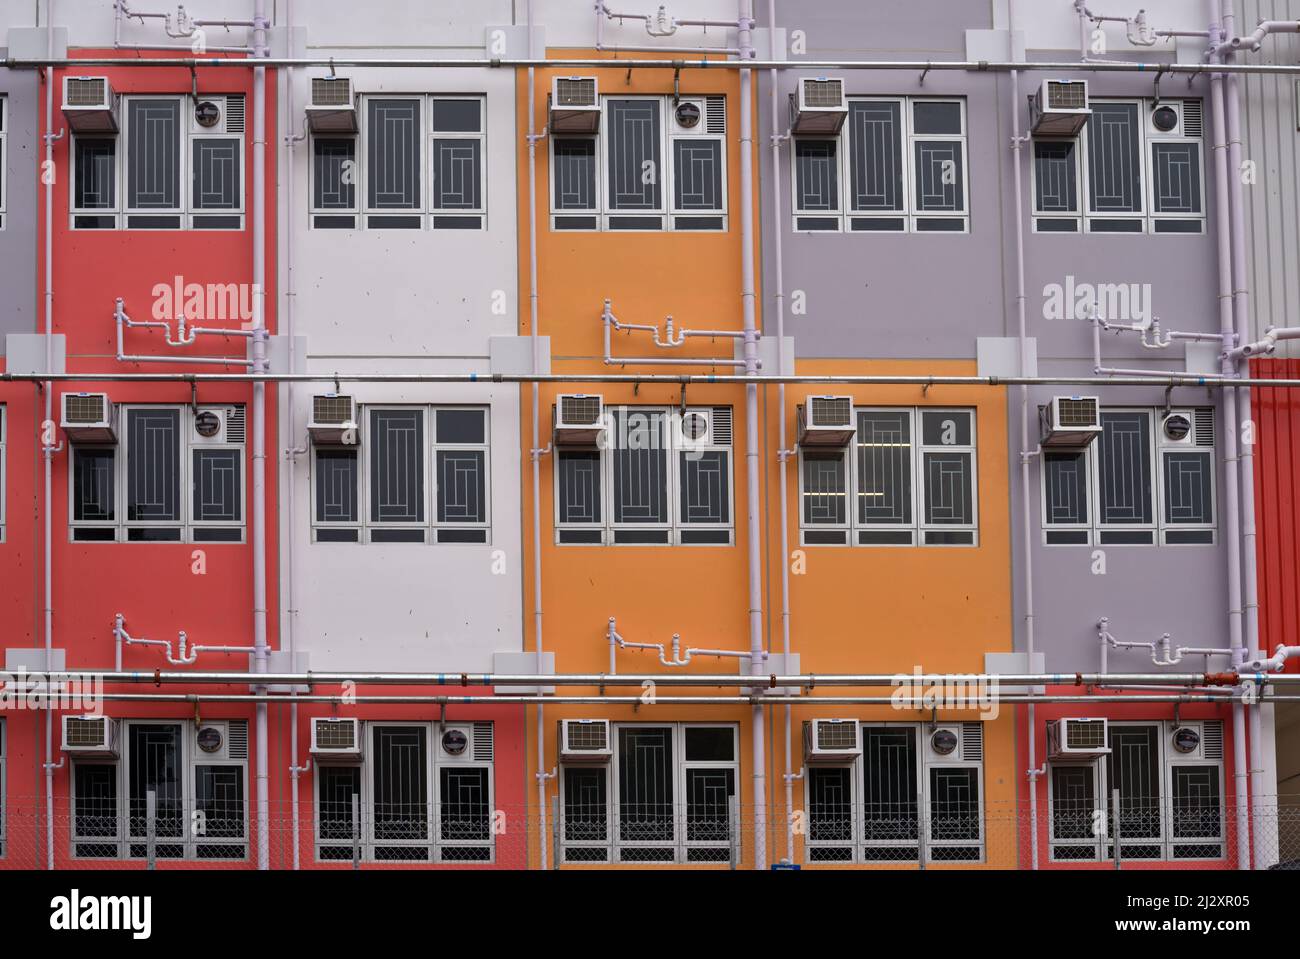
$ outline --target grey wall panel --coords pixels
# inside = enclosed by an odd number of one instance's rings
[[[4,174],[6,201],[3,227],[0,231],[0,288],[5,291],[0,300],[0,352],[3,352],[3,335],[10,333],[31,333],[36,331],[37,318],[36,275],[38,208],[37,169],[39,149],[37,128],[39,89],[35,72],[0,69],[0,91],[7,99],[6,135],[7,144]],[[7,52],[0,48],[0,58]]]

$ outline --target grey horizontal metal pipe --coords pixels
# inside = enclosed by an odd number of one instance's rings
[[[174,373],[152,372],[146,373],[0,373],[0,382],[151,382],[212,383],[259,382],[320,383],[331,382],[452,384],[457,383],[508,384],[537,383],[618,383],[651,385],[662,383],[678,385],[801,384],[964,386],[998,387],[1012,385],[1045,386],[1067,385],[1211,388],[1240,387],[1300,388],[1300,379],[1243,378],[1227,380],[1217,378],[1217,374],[1203,376],[1183,375],[1122,376],[1109,377],[1069,376],[1033,377],[1010,376],[797,374],[793,375],[735,374],[629,374],[597,373],[533,374],[474,373]]]
[[[46,67],[61,68],[95,66],[238,68],[261,66],[270,68],[335,67],[370,68],[447,68],[451,69],[553,67],[593,69],[779,69],[787,71],[864,70],[902,71],[1025,72],[1076,72],[1099,73],[1126,72],[1194,75],[1227,74],[1300,75],[1300,64],[1190,64],[1138,61],[961,61],[939,60],[881,61],[847,60],[718,60],[675,58],[640,59],[542,58],[459,58],[453,59],[355,58],[337,57],[259,58],[255,65],[247,58],[179,57],[137,59],[124,62],[122,58],[100,57],[74,58],[8,58],[0,62],[10,69]]]
[[[54,671],[38,674],[54,682],[153,683],[317,685],[349,682],[360,685],[524,686],[639,686],[645,685],[743,687],[765,684],[769,687],[798,686],[812,689],[819,686],[894,687],[903,685],[950,686],[992,681],[1009,686],[1065,685],[1092,686],[1133,683],[1166,686],[1228,686],[1244,681],[1285,685],[1300,684],[1300,674],[1247,673],[1231,676],[1234,682],[1228,683],[1229,674],[1200,672],[1176,673],[1067,673],[993,674],[985,673],[744,675],[740,674],[548,674],[331,672],[265,673],[226,671],[155,671],[133,670],[96,672],[86,671]]]
[[[535,694],[462,696],[374,695],[312,695],[260,694],[106,693],[99,697],[102,701],[166,703],[314,703],[347,705],[364,704],[417,705],[513,705],[517,704],[570,705],[589,704],[643,706],[663,705],[676,706],[686,705],[751,706],[757,704],[889,706],[893,708],[956,711],[980,711],[980,705],[960,706],[936,705],[920,697],[900,701],[888,696],[658,696],[648,702],[643,695],[629,696],[592,695],[556,696]],[[1011,695],[998,697],[998,704],[1033,703],[1193,703],[1228,702],[1223,698],[1201,694],[1137,695],[1112,694],[1085,696],[1049,695],[1043,696]],[[1260,702],[1300,701],[1300,695],[1262,696]]]

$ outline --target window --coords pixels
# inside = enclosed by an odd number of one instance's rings
[[[848,101],[849,112],[838,138],[799,136],[791,140],[794,228],[799,231],[902,232],[965,232],[969,230],[965,104],[964,99],[898,98],[856,98]]]
[[[247,783],[248,727],[243,719],[202,723],[130,720],[122,722],[119,760],[75,759],[72,765],[72,850],[74,858],[146,858],[149,833],[148,793],[155,795],[155,856],[159,859],[213,860],[247,860],[248,853]]]
[[[1198,722],[1110,723],[1108,737],[1109,755],[1100,760],[1053,763],[1050,772],[1051,857],[1059,861],[1099,860],[1113,857],[1115,827],[1112,791],[1119,790],[1119,838],[1123,860],[1169,860],[1223,859],[1225,851],[1223,784],[1223,724],[1219,721]]]
[[[866,724],[861,727],[861,756],[852,762],[817,762],[807,765],[805,783],[807,816],[806,855],[808,862],[979,862],[984,858],[982,786],[983,730],[979,721],[939,726],[909,723]]]
[[[486,215],[486,157],[484,99],[478,96],[369,96],[362,98],[362,130],[360,136],[313,136],[310,166],[312,225],[318,229],[356,229],[358,215],[363,214],[366,229],[483,229]]]
[[[589,135],[559,135],[550,137],[552,229],[557,230],[661,230],[726,231],[726,97],[602,97],[601,133]]]
[[[799,460],[802,541],[806,545],[976,545],[978,540],[975,453],[975,413],[971,410],[943,409],[881,408],[855,410],[856,433],[849,448],[801,448]]]
[[[210,407],[124,405],[120,409],[118,445],[74,444],[71,448],[70,493],[71,537],[72,541],[184,542],[243,542],[245,506],[245,411],[242,405]]]
[[[73,229],[242,229],[244,225],[244,151],[245,103],[243,95],[216,96],[127,96],[122,98],[122,130],[120,136],[78,135],[72,139],[71,215]]]
[[[316,447],[313,459],[313,527],[315,542],[488,543],[490,524],[488,409],[475,407],[373,406],[364,408],[361,443],[352,446]]]
[[[1034,226],[1038,232],[1065,233],[1112,233],[1199,234],[1204,232],[1203,133],[1202,100],[1095,100],[1091,101],[1092,115],[1076,139],[1041,138],[1033,141],[1034,174],[1033,178]]]
[[[1044,542],[1050,545],[1170,545],[1213,544],[1215,526],[1215,428],[1213,408],[1189,410],[1103,409],[1101,415],[1102,432],[1089,448],[1081,450],[1042,451],[1042,465]]]
[[[731,545],[734,522],[732,514],[732,411],[730,407],[690,407],[683,416],[675,408],[628,406],[608,409],[605,449],[556,448],[555,457],[555,512],[557,544]]]
[[[563,862],[684,863],[729,863],[731,856],[732,830],[731,802],[738,778],[737,731],[735,725],[673,724],[614,724],[614,758],[607,764],[567,764],[561,766],[560,793],[563,801],[560,827]]]
[[[5,221],[7,189],[7,140],[8,122],[7,97],[0,95],[0,230],[4,229]]]
[[[355,849],[366,862],[492,862],[494,854],[492,829],[493,793],[493,725],[489,722],[456,725],[433,723],[366,723],[367,749],[363,761],[349,764],[320,763],[316,766],[317,858],[322,861],[351,861]],[[353,798],[357,801],[359,821],[353,822]]]

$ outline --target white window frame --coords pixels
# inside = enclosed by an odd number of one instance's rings
[[[1097,449],[1100,437],[1081,450],[1085,460],[1085,472],[1087,479],[1087,524],[1048,523],[1047,470],[1039,463],[1040,536],[1044,545],[1059,548],[1099,545],[1107,547],[1144,547],[1191,548],[1213,546],[1218,542],[1218,436],[1214,446],[1191,446],[1186,449],[1209,455],[1210,501],[1214,519],[1212,523],[1172,523],[1165,520],[1166,493],[1165,478],[1165,453],[1178,452],[1177,448],[1162,448],[1159,439],[1161,409],[1149,407],[1105,406],[1100,409],[1101,413],[1145,413],[1150,426],[1148,450],[1151,460],[1153,522],[1145,524],[1102,523],[1100,512],[1101,484],[1101,458]],[[1151,543],[1101,543],[1101,534],[1108,531],[1151,531]],[[1167,538],[1170,531],[1209,531],[1212,535],[1208,543],[1168,543]],[[1079,543],[1050,543],[1047,538],[1050,531],[1086,531],[1088,539]]]
[[[180,727],[180,764],[184,770],[181,780],[183,838],[156,836],[156,845],[184,845],[183,857],[159,857],[159,862],[248,862],[251,838],[250,818],[249,760],[217,759],[203,755],[192,747],[198,728],[193,720],[160,717],[155,719],[120,719],[119,757],[115,758],[93,759],[73,758],[68,792],[71,802],[69,833],[69,853],[72,859],[85,861],[108,860],[143,861],[145,856],[130,856],[130,846],[145,844],[145,835],[131,833],[130,795],[130,728],[139,725],[167,725]],[[221,766],[236,767],[242,770],[243,800],[243,839],[221,837],[208,839],[197,834],[195,773],[198,766]],[[77,836],[76,831],[76,770],[82,766],[112,767],[115,771],[117,838]],[[201,844],[243,846],[242,857],[196,857],[196,847]],[[108,847],[117,845],[117,854],[104,856],[78,856],[76,850],[78,843]],[[212,720],[218,722],[248,721],[247,720]]]
[[[359,843],[362,862],[387,865],[434,864],[444,863],[486,865],[495,863],[497,854],[496,832],[490,829],[488,840],[443,840],[441,826],[441,769],[448,767],[485,769],[487,773],[489,818],[495,809],[495,733],[494,727],[494,759],[490,762],[475,761],[444,763],[439,760],[440,726],[439,722],[395,720],[370,720],[361,722],[361,734],[364,747],[361,759],[351,762],[330,762],[328,766],[353,768],[359,771],[358,811],[361,821]],[[375,840],[374,833],[375,822],[373,778],[374,734],[378,727],[423,727],[426,731],[426,818],[430,835],[424,840]],[[374,858],[377,845],[383,848],[406,847],[430,850],[428,859],[410,861]],[[312,830],[315,862],[335,864],[351,860],[321,857],[321,847],[340,848],[352,845],[350,840],[322,840],[318,825]],[[489,848],[489,859],[443,859],[443,850],[451,848]],[[321,796],[320,776],[313,775],[313,806],[316,824],[321,822]],[[472,725],[482,720],[450,723],[450,725]],[[466,749],[473,750],[473,742]]]
[[[973,407],[902,407],[853,405],[851,415],[856,430],[859,412],[908,413],[911,440],[910,459],[912,522],[908,524],[863,523],[858,520],[857,504],[859,475],[857,450],[859,439],[856,433],[848,446],[841,448],[798,448],[798,518],[801,546],[857,546],[863,548],[971,548],[979,546],[979,470],[977,409]],[[969,453],[971,457],[971,489],[973,521],[968,524],[926,524],[925,517],[924,461],[926,453]],[[805,523],[802,503],[807,492],[805,486],[804,457],[807,453],[837,452],[846,459],[846,522],[841,524]],[[970,416],[970,444],[926,445],[922,433],[923,415],[928,413],[956,413]],[[911,532],[910,543],[860,543],[857,534],[862,531],[891,532]],[[926,533],[971,532],[971,543],[925,543]],[[808,542],[808,532],[844,530],[847,538],[845,544]]]
[[[560,819],[556,826],[560,836],[560,861],[565,862],[565,851],[570,848],[607,849],[605,864],[619,864],[621,849],[672,849],[672,858],[661,861],[635,861],[641,866],[662,866],[687,864],[690,849],[718,849],[722,844],[718,842],[687,839],[686,821],[688,804],[686,791],[687,771],[694,769],[732,770],[737,798],[741,795],[740,745],[738,724],[724,722],[627,722],[610,724],[612,755],[608,761],[600,763],[583,762],[572,764],[561,762],[559,775]],[[673,839],[669,840],[625,841],[620,840],[620,797],[618,793],[620,778],[619,731],[625,728],[668,728],[672,730]],[[607,834],[604,841],[584,840],[569,841],[565,839],[565,781],[571,766],[575,769],[602,769],[606,777],[606,814]],[[725,729],[732,732],[732,761],[687,760],[685,750],[686,730],[695,728]],[[728,865],[729,859],[708,864]]]
[[[321,529],[354,529],[358,531],[356,543],[372,543],[372,532],[377,529],[417,529],[426,531],[422,543],[443,546],[484,546],[492,543],[492,456],[491,407],[485,404],[437,404],[371,403],[361,405],[358,416],[358,444],[323,447],[329,450],[354,451],[357,457],[357,483],[358,520],[354,522],[318,521],[315,475],[318,447],[313,446],[309,479],[312,541],[319,542],[317,531]],[[423,412],[424,521],[420,522],[375,522],[370,519],[370,489],[372,481],[369,468],[370,412],[376,410],[419,410]],[[484,455],[485,520],[480,522],[441,522],[437,520],[438,489],[437,460],[438,451],[480,450]],[[480,443],[436,442],[437,412],[456,410],[482,412],[484,425],[484,441]],[[485,530],[483,541],[462,543],[439,540],[438,530],[480,530]],[[420,543],[382,542],[377,545],[397,546],[420,545]]]
[[[1226,760],[1189,759],[1181,758],[1170,750],[1169,744],[1173,733],[1179,724],[1164,720],[1110,722],[1109,728],[1157,728],[1161,829],[1161,838],[1131,840],[1131,845],[1162,846],[1162,857],[1133,860],[1141,862],[1188,863],[1225,860],[1227,853],[1227,821],[1230,810],[1225,788]],[[1218,772],[1220,835],[1217,841],[1202,839],[1176,839],[1172,833],[1173,821],[1172,775],[1175,766],[1216,768]],[[1095,803],[1099,804],[1093,813],[1109,823],[1112,804],[1111,787],[1108,778],[1106,758],[1102,757],[1084,762],[1054,762],[1049,764],[1048,803],[1048,859],[1052,862],[1112,861],[1113,837],[1108,835],[1085,839],[1057,839],[1054,834],[1055,820],[1054,780],[1059,768],[1087,768],[1092,770]],[[1185,857],[1173,858],[1174,845],[1199,846],[1217,850],[1217,854],[1198,858]],[[1090,857],[1057,857],[1056,847],[1091,848]],[[1122,859],[1124,845],[1128,845],[1121,829],[1120,841]],[[1193,722],[1223,722],[1216,719]]]
[[[482,94],[466,93],[422,93],[414,94],[370,92],[360,96],[358,133],[354,134],[312,134],[309,139],[308,170],[308,202],[309,220],[312,229],[339,229],[314,226],[316,216],[355,217],[352,229],[388,230],[394,228],[368,225],[369,217],[420,217],[420,229],[470,233],[486,231],[488,224],[488,117],[486,97]],[[370,135],[368,104],[369,100],[404,100],[420,102],[419,175],[420,202],[417,207],[402,209],[371,208],[368,201],[368,144]],[[477,209],[441,209],[434,206],[433,175],[433,142],[434,138],[475,140],[479,141],[480,203]],[[351,138],[354,142],[354,202],[351,208],[317,208],[314,202],[315,168],[314,158],[317,140],[335,140]],[[477,101],[480,108],[480,128],[478,132],[435,132],[433,119],[435,101]],[[434,217],[463,217],[479,217],[480,223],[476,229],[435,227]]]
[[[1085,125],[1076,137],[1051,139],[1068,140],[1075,144],[1074,154],[1078,209],[1074,212],[1038,212],[1038,188],[1036,168],[1030,174],[1031,216],[1034,232],[1049,235],[1078,236],[1084,233],[1112,236],[1150,235],[1196,237],[1205,235],[1207,218],[1206,197],[1206,140],[1204,134],[1200,137],[1154,133],[1148,128],[1154,102],[1152,98],[1136,97],[1093,98],[1104,103],[1137,105],[1141,181],[1138,192],[1142,205],[1141,211],[1124,213],[1094,213],[1090,211],[1091,199],[1089,173],[1089,125]],[[1154,198],[1154,146],[1160,143],[1191,143],[1199,145],[1199,197],[1200,213],[1156,213]],[[1122,232],[1093,229],[1093,220],[1134,220],[1140,222],[1141,230]],[[1201,229],[1185,233],[1156,231],[1155,224],[1159,220],[1186,220],[1200,223]],[[1042,229],[1043,221],[1072,222],[1076,227],[1071,230]],[[1171,97],[1182,103],[1189,98]],[[1031,145],[1031,163],[1036,163]]]
[[[728,233],[730,229],[729,202],[728,140],[730,135],[730,123],[722,135],[674,133],[671,114],[675,104],[673,95],[649,94],[612,94],[600,96],[601,126],[597,132],[588,134],[553,134],[549,136],[547,177],[550,223],[552,232],[573,233],[608,232],[617,234],[679,232],[714,234]],[[619,210],[611,207],[606,187],[609,173],[609,152],[612,140],[604,134],[609,128],[609,102],[626,100],[659,101],[660,155],[656,162],[662,201],[657,210]],[[680,210],[675,207],[674,145],[677,140],[712,139],[720,143],[721,187],[722,207],[715,210]],[[595,188],[593,192],[594,206],[587,209],[557,209],[555,193],[555,144],[557,140],[589,140],[594,142]],[[625,217],[660,219],[658,229],[612,229],[610,220]],[[557,219],[584,216],[595,218],[596,226],[591,229],[556,228]],[[676,218],[721,218],[720,229],[706,229],[696,226],[676,226]],[[691,93],[680,99],[706,99],[722,96],[718,94]],[[730,113],[730,97],[724,97],[724,110]]]
[[[890,102],[900,104],[901,129],[900,133],[903,209],[896,211],[853,211],[846,189],[852,181],[851,153],[849,139],[851,128],[847,121],[836,136],[801,136],[793,139],[788,155],[791,196],[790,226],[794,233],[842,233],[869,235],[908,233],[936,236],[969,234],[970,230],[971,171],[969,157],[969,125],[967,103],[965,96],[928,96],[850,96],[846,102]],[[915,144],[922,142],[959,140],[961,144],[963,205],[960,211],[922,211],[918,207],[915,191]],[[819,140],[836,142],[837,210],[800,210],[799,203],[797,160],[793,140],[810,142]],[[913,106],[919,102],[954,103],[960,105],[962,132],[958,134],[914,134]],[[902,230],[874,231],[855,231],[851,222],[857,219],[900,219],[905,224]],[[961,220],[962,230],[920,230],[917,225],[920,220]],[[835,220],[835,227],[826,229],[810,229],[799,226],[799,219],[820,219]]]
[[[804,861],[814,866],[847,862],[858,864],[898,863],[909,865],[915,862],[921,867],[937,861],[928,854],[932,848],[964,848],[979,846],[979,859],[951,860],[962,865],[973,865],[987,861],[987,824],[988,798],[986,793],[984,761],[960,759],[960,745],[952,757],[937,761],[929,758],[926,737],[934,724],[913,722],[863,722],[859,724],[860,742],[865,743],[865,730],[876,728],[909,728],[915,731],[916,761],[916,780],[920,787],[918,802],[918,837],[914,847],[906,841],[865,840],[865,815],[862,778],[864,757],[860,755],[849,762],[817,763],[817,768],[849,770],[851,839],[812,840],[810,831],[805,834]],[[932,825],[931,806],[932,799],[929,772],[936,768],[976,769],[979,795],[979,834],[977,840],[934,840],[928,832]],[[844,849],[852,846],[852,858],[814,861],[809,855],[812,849]],[[916,848],[917,860],[897,858],[879,854],[891,850],[911,851]],[[808,787],[805,782],[804,803],[806,821],[808,821]],[[938,725],[964,725],[963,721]]]
[[[192,94],[128,94],[121,98],[121,129],[117,135],[86,135],[85,140],[110,140],[114,142],[114,207],[89,209],[76,207],[76,143],[83,137],[73,134],[68,154],[69,228],[81,232],[100,232],[107,228],[76,227],[77,216],[113,217],[113,229],[150,232],[175,232],[179,230],[225,233],[242,232],[247,226],[246,210],[249,179],[246,163],[246,133],[195,132],[192,128],[195,101]],[[128,207],[126,193],[129,157],[129,103],[138,100],[170,100],[180,103],[180,117],[177,146],[180,180],[178,193],[179,205],[172,209]],[[193,204],[194,151],[193,142],[197,139],[230,139],[238,142],[239,171],[238,208],[226,210],[210,210],[197,207]],[[128,219],[134,216],[177,216],[179,220],[178,228],[131,227]],[[207,217],[236,217],[240,218],[238,227],[216,227],[204,225],[197,220]],[[243,94],[214,94],[212,96],[226,98]]]
[[[131,403],[118,406],[119,435],[117,444],[90,443],[70,444],[72,457],[82,450],[105,449],[114,452],[114,520],[75,520],[75,470],[70,457],[68,471],[68,493],[69,541],[84,545],[108,543],[199,543],[205,546],[237,545],[246,541],[248,515],[247,436],[244,443],[201,443],[194,440],[194,408],[186,404]],[[126,516],[127,488],[131,450],[127,422],[128,411],[137,409],[176,410],[180,413],[179,462],[178,473],[180,488],[178,521],[129,521]],[[195,521],[193,517],[194,494],[193,485],[193,453],[200,450],[238,450],[241,454],[240,483],[240,521]],[[134,528],[147,529],[175,528],[180,530],[179,540],[130,540],[127,531]],[[233,528],[242,531],[238,540],[195,539],[195,530]],[[112,540],[75,539],[73,533],[78,528],[103,528],[116,530]],[[241,404],[220,404],[224,407]]]
[[[606,440],[599,448],[601,521],[597,523],[560,522],[560,455],[568,450],[558,449],[553,457],[553,523],[556,544],[566,546],[672,546],[729,547],[735,544],[736,507],[734,431],[732,444],[695,444],[684,440],[681,434],[679,408],[672,406],[620,404],[605,408]],[[665,414],[664,431],[667,435],[666,476],[666,497],[668,521],[664,523],[614,522],[614,466],[612,452],[616,447],[616,410],[630,413]],[[728,523],[688,523],[681,520],[681,475],[679,453],[692,452],[727,451]],[[623,531],[648,531],[666,531],[667,539],[663,542],[616,542],[616,533]],[[682,541],[682,532],[720,530],[729,533],[726,542],[692,543]],[[561,542],[561,530],[601,530],[601,539],[595,543]],[[712,430],[712,415],[717,406],[687,406],[687,412],[709,412]],[[584,451],[579,447],[572,452]]]

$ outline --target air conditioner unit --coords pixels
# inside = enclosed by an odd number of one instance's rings
[[[115,443],[115,407],[106,393],[63,393],[60,425],[70,441],[85,443]]]
[[[602,396],[593,394],[562,394],[557,397],[554,416],[554,444],[562,446],[596,446],[605,428],[605,421]]]
[[[107,77],[102,76],[64,77],[62,111],[69,128],[76,134],[116,134],[119,130],[115,95]]]
[[[844,82],[843,78],[800,78],[797,93],[792,98],[791,132],[798,135],[833,136],[839,132],[848,114],[848,107],[844,92]]]
[[[311,416],[308,423],[308,430],[313,442],[319,445],[356,445],[359,439],[356,405],[352,396],[329,393],[313,396]]]
[[[726,97],[716,96],[681,98],[674,103],[670,112],[670,134],[675,137],[688,137],[692,136],[713,137],[726,135]]]
[[[307,125],[313,133],[345,135],[356,134],[359,128],[351,78],[332,76],[328,77],[312,77],[311,82],[311,96],[306,108]]]
[[[229,405],[227,406],[201,406],[195,411],[193,419],[193,435],[190,440],[191,446],[220,445],[236,445],[245,443],[246,425],[245,409],[244,405]]]
[[[1158,437],[1159,445],[1163,448],[1194,447],[1213,447],[1215,434],[1214,413],[1212,409],[1174,409],[1161,416]]]
[[[362,757],[362,744],[360,722],[356,719],[324,718],[313,718],[310,751],[318,761],[341,760],[356,760]]]
[[[489,722],[442,724],[434,731],[439,764],[443,765],[489,763],[493,758],[493,724]]]
[[[117,720],[102,716],[62,716],[62,749],[73,756],[114,757],[118,756],[118,725]]]
[[[797,407],[799,445],[804,446],[844,446],[851,441],[856,431],[853,420],[853,398],[848,396],[828,396],[809,396],[805,404]]]
[[[1173,762],[1192,760],[1214,761],[1223,759],[1223,723],[1219,721],[1169,723],[1169,742],[1168,759]]]
[[[1042,410],[1043,421],[1042,446],[1049,448],[1083,448],[1101,433],[1099,397],[1073,396],[1069,397],[1054,397],[1049,405]]]
[[[560,720],[559,725],[559,753],[561,760],[603,762],[610,760],[612,755],[611,723],[607,720]]]
[[[1089,104],[1087,80],[1045,80],[1031,99],[1031,131],[1036,136],[1076,136],[1087,122],[1092,113]]]
[[[200,96],[194,100],[190,120],[190,131],[194,134],[241,134],[245,132],[245,98],[241,95],[225,95],[221,96]]]
[[[248,759],[248,723],[242,720],[204,721],[196,725],[193,730],[194,736],[192,755],[195,761],[200,763],[209,761],[224,760],[232,761]]]
[[[597,77],[553,77],[550,101],[549,128],[551,134],[588,134],[598,132],[600,123],[600,110]]]
[[[861,754],[860,723],[854,719],[818,719],[804,723],[804,762],[852,760]]]
[[[962,762],[966,763],[983,761],[983,725],[979,722],[965,722],[923,727],[927,762],[937,764]]]
[[[1103,718],[1066,718],[1047,722],[1048,758],[1060,760],[1073,759],[1090,759],[1109,754],[1107,720]]]

